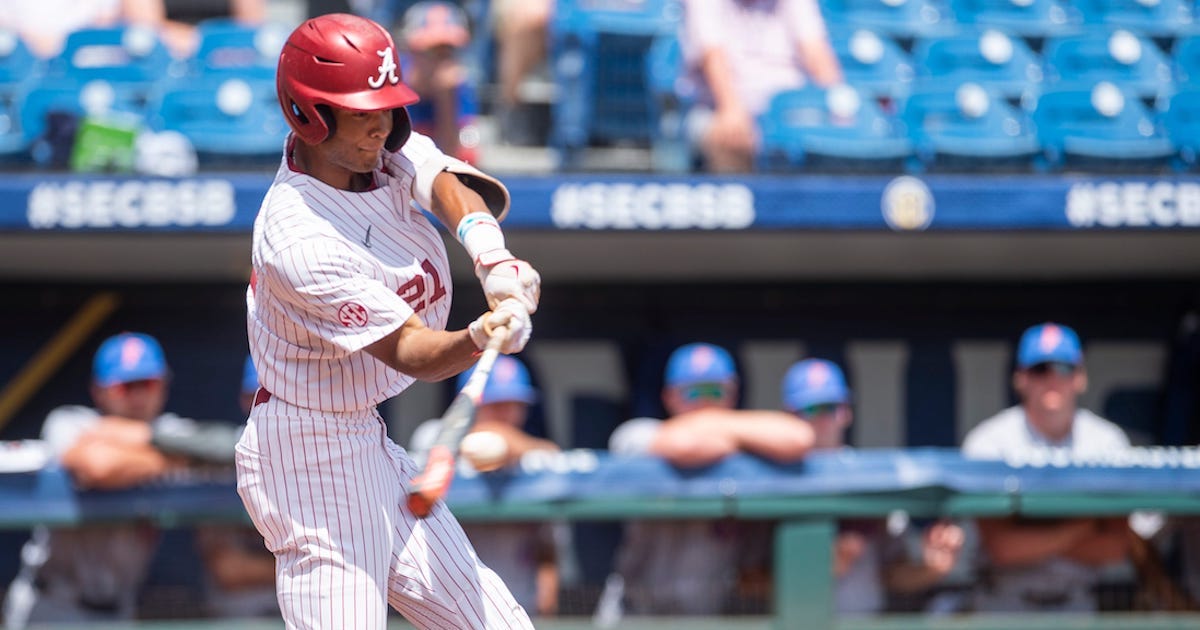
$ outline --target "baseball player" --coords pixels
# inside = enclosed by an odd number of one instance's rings
[[[738,380],[732,356],[721,347],[705,343],[694,343],[677,348],[668,359],[662,396],[669,420],[638,418],[622,423],[610,437],[610,450],[617,455],[657,455],[680,468],[701,468],[740,452],[782,463],[800,461],[815,442],[811,426],[782,411],[736,409]],[[635,614],[717,614],[723,612],[740,579],[757,569],[746,552],[764,534],[755,523],[696,520],[629,521],[616,562],[618,577],[610,576],[595,619],[601,626],[615,625],[623,611],[620,600]]]
[[[249,338],[261,385],[237,451],[238,489],[252,519],[276,558],[279,605],[288,628],[384,628],[389,604],[420,628],[528,628],[531,621],[496,574],[480,562],[458,523],[442,503],[423,521],[405,508],[404,485],[418,472],[412,459],[390,439],[375,405],[405,390],[415,379],[442,380],[469,367],[495,327],[507,327],[502,352],[519,352],[528,341],[540,291],[538,273],[507,250],[498,222],[508,210],[508,192],[497,180],[440,152],[427,137],[412,133],[405,107],[418,97],[401,79],[393,40],[386,30],[369,19],[334,13],[305,21],[290,35],[280,55],[276,79],[281,106],[291,128],[280,168],[257,217],[253,239],[253,278],[247,294]],[[445,331],[451,300],[449,264],[439,233],[419,208],[428,210],[455,233],[473,262],[491,309],[463,330]]]
[[[91,394],[96,407],[65,405],[52,410],[44,422],[41,435],[78,487],[90,489],[122,489],[142,484],[190,461],[220,462],[231,459],[236,432],[227,425],[194,421],[164,412],[170,374],[161,345],[151,336],[138,333],[123,333],[103,341],[94,358]],[[99,622],[134,618],[137,595],[158,544],[158,533],[153,524],[129,522],[37,530],[22,552],[23,569],[9,589],[4,608],[5,628],[18,629],[28,622]]]
[[[986,572],[975,595],[975,608],[980,611],[1095,612],[1098,604],[1092,588],[1101,576],[1102,567],[1127,560],[1130,538],[1126,518],[1088,518],[1032,519],[1014,517],[977,520]],[[1027,329],[1019,341],[1013,385],[1022,402],[985,420],[968,433],[961,448],[965,457],[979,459],[1002,459],[1009,454],[1038,449],[1064,451],[1077,456],[1098,456],[1130,447],[1126,434],[1115,424],[1077,406],[1077,398],[1086,389],[1087,379],[1079,337],[1070,327],[1047,322]]]

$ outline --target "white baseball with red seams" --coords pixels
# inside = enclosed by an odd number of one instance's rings
[[[374,171],[375,188],[358,193],[336,189],[292,168],[285,156],[255,223],[253,246],[254,279],[247,294],[248,326],[252,356],[269,399],[254,408],[237,449],[238,489],[251,517],[277,559],[277,591],[288,628],[385,628],[388,603],[421,628],[533,628],[528,617],[495,573],[479,561],[457,522],[442,503],[423,521],[407,511],[403,489],[418,469],[402,448],[391,441],[375,406],[407,388],[415,379],[390,368],[362,350],[395,330],[416,312],[430,328],[444,329],[452,300],[448,261],[440,233],[410,201],[430,207],[432,179],[444,169],[446,157],[425,137],[414,133],[398,154],[384,153],[386,162]]]

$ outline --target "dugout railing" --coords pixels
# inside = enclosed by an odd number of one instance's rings
[[[1200,612],[1105,613],[1094,615],[891,615],[869,618],[838,618],[833,611],[832,544],[839,517],[882,517],[900,509],[913,516],[966,518],[1009,515],[1044,517],[1127,514],[1141,509],[1179,516],[1200,515],[1200,450],[1193,448],[1136,449],[1110,460],[1083,462],[1035,456],[1009,462],[965,461],[952,449],[868,450],[837,454],[816,454],[795,466],[778,466],[748,457],[736,457],[701,471],[679,471],[653,458],[618,458],[595,452],[567,451],[557,458],[526,462],[523,469],[488,475],[460,474],[449,497],[450,506],[462,521],[610,521],[671,518],[777,520],[771,619],[730,619],[731,627],[771,627],[781,629],[898,630],[916,629],[1027,630],[1162,630],[1200,627]],[[61,469],[50,467],[0,475],[0,529],[23,529],[38,523],[57,525],[149,518],[165,526],[246,519],[228,474],[219,472],[181,477],[127,491],[75,493]],[[618,627],[673,627],[682,620],[632,619]],[[544,627],[576,627],[584,620],[563,620]],[[694,620],[709,628],[714,620]]]

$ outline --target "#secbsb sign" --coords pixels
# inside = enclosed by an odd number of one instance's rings
[[[1073,227],[1200,227],[1200,183],[1185,181],[1164,181],[1089,182],[1072,184],[1067,193],[1066,216]]]
[[[51,181],[38,184],[30,191],[26,210],[28,225],[34,229],[76,229],[197,228],[223,226],[232,223],[236,215],[235,188],[231,182],[220,179],[152,180],[113,180],[97,179],[81,181]]]
[[[551,217],[554,227],[572,229],[620,230],[681,230],[685,229],[736,230],[749,227],[755,220],[754,194],[748,186],[737,183],[656,183],[590,182],[586,183],[564,183],[554,190],[551,206]]]

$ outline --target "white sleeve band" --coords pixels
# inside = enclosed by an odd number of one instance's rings
[[[512,254],[506,249],[504,236],[496,218],[489,213],[481,212],[476,212],[466,215],[459,223],[455,232],[457,238],[464,247],[473,262],[487,266],[513,258]]]

